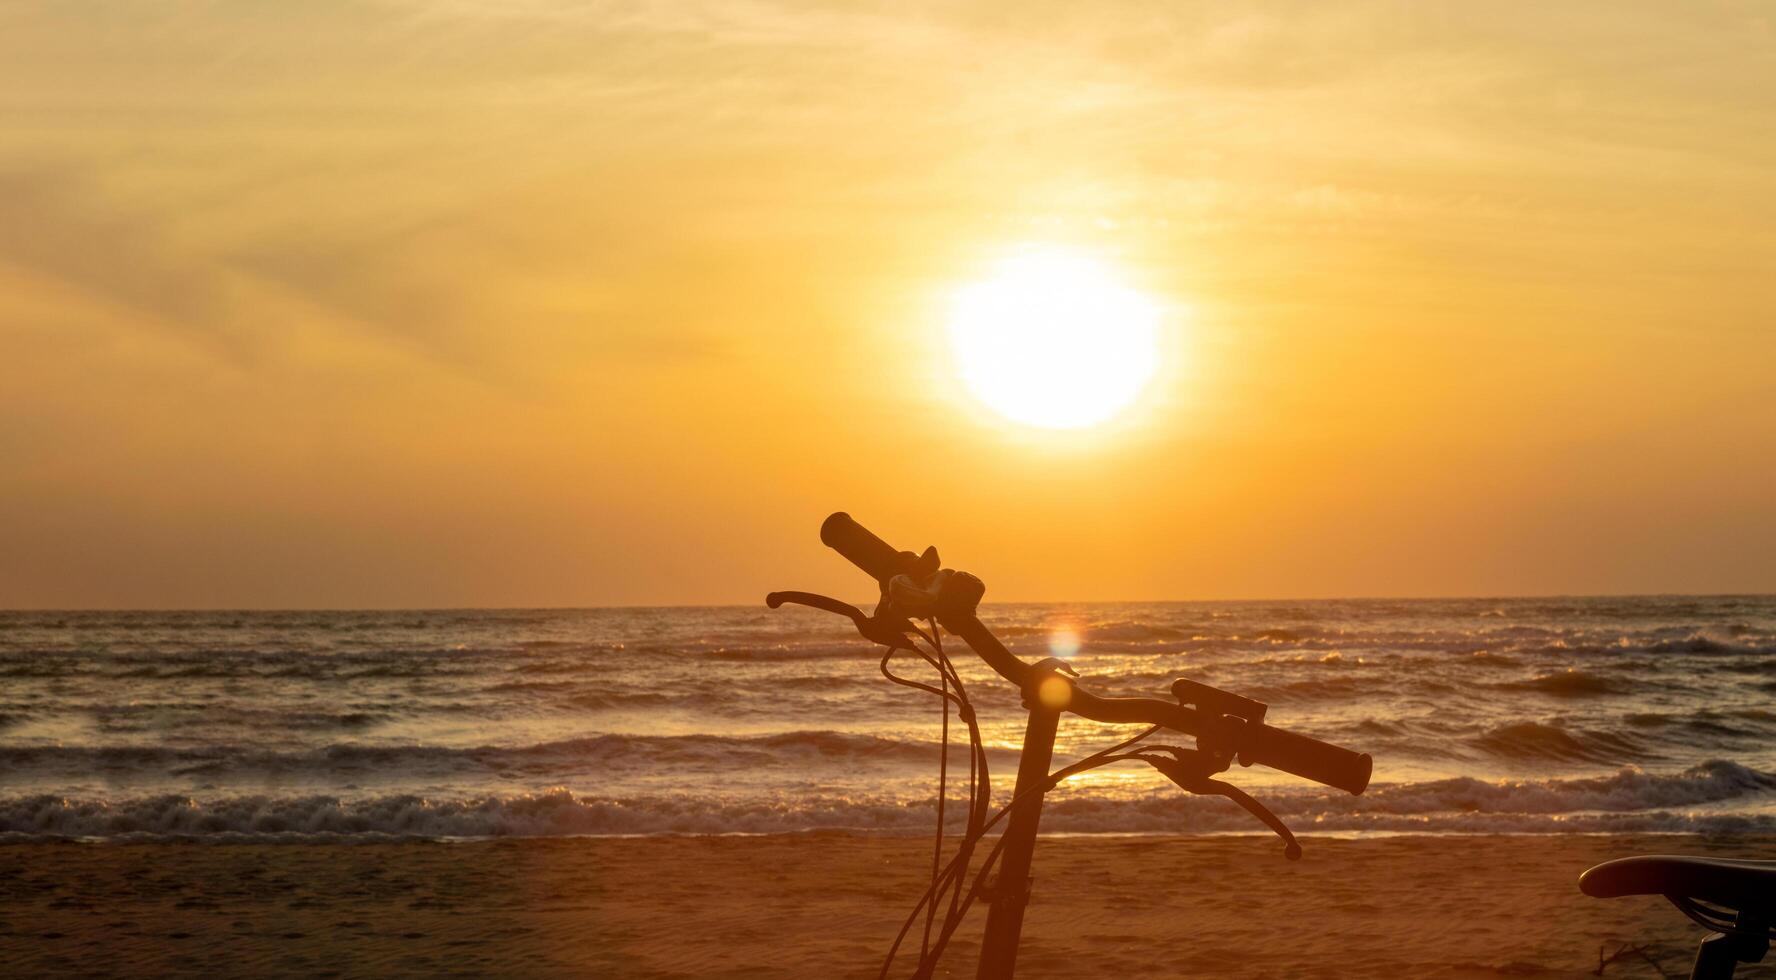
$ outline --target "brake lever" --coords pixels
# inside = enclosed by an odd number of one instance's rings
[[[1285,857],[1289,860],[1300,860],[1303,851],[1289,828],[1267,807],[1234,785],[1211,777],[1212,773],[1226,771],[1229,759],[1195,750],[1183,749],[1168,746],[1152,746],[1129,754],[1147,762],[1187,792],[1198,795],[1216,795],[1230,799],[1266,825],[1285,842]],[[1201,761],[1192,766],[1190,759],[1204,760],[1219,766],[1215,769]]]
[[[769,608],[776,609],[787,603],[804,605],[850,618],[862,636],[867,640],[893,648],[914,649],[905,634],[914,628],[905,618],[883,613],[879,608],[877,616],[867,615],[854,605],[827,596],[797,591],[780,591],[767,594],[766,603]]]

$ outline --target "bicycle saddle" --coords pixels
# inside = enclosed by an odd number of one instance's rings
[[[1579,881],[1581,892],[1593,897],[1606,898],[1638,895],[1657,895],[1698,900],[1740,911],[1763,912],[1765,917],[1776,911],[1776,861],[1756,861],[1649,855],[1617,859],[1594,866],[1582,874]]]

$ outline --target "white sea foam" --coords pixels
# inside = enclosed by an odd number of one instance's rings
[[[105,801],[44,795],[0,800],[0,833],[77,837],[259,835],[559,836],[581,834],[760,833],[820,830],[916,832],[930,828],[934,813],[931,799],[844,798],[815,794],[766,800],[685,794],[608,798],[555,789],[542,793],[456,799],[404,794],[365,797],[248,795],[207,799],[165,794]],[[1606,777],[1492,782],[1463,778],[1376,787],[1363,796],[1304,790],[1281,791],[1266,798],[1275,811],[1302,831],[1528,832],[1542,833],[1704,831],[1712,833],[1776,832],[1776,776],[1718,759],[1675,775],[1656,775],[1629,768]],[[1061,791],[1048,805],[1043,826],[1055,831],[1200,833],[1258,829],[1247,815],[1224,800],[1167,791],[1136,796]],[[1749,813],[1721,809],[1722,803],[1750,804]]]

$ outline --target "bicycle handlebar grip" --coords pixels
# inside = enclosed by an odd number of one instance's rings
[[[881,583],[901,572],[906,563],[904,555],[865,528],[844,512],[835,512],[823,522],[820,531],[821,541]]]
[[[1270,726],[1258,726],[1240,753],[1241,761],[1264,765],[1360,795],[1369,783],[1373,764],[1371,756]]]

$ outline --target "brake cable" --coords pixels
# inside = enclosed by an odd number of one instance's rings
[[[940,755],[940,779],[934,864],[934,886],[943,835],[943,818],[947,790],[948,704],[955,702],[959,716],[969,728],[970,744],[969,806],[964,833],[972,833],[978,827],[980,810],[990,798],[990,784],[983,740],[980,736],[976,714],[954,667],[942,650],[940,635],[934,621],[932,634],[927,635],[920,631],[920,636],[933,644],[936,658],[915,647],[891,647],[885,651],[879,665],[884,677],[897,684],[938,695],[943,701],[943,749]],[[887,665],[898,649],[911,649],[938,670],[944,687],[940,689],[895,675]],[[952,683],[956,689],[955,695],[947,690]]]
[[[845,604],[830,600],[817,606],[850,615],[866,637],[885,642],[886,648],[879,664],[882,675],[893,683],[939,696],[942,709],[942,742],[931,883],[926,892],[934,898],[926,908],[926,927],[922,937],[921,961],[929,951],[931,925],[935,922],[936,899],[948,886],[940,870],[947,794],[947,764],[949,705],[954,702],[970,733],[970,768],[969,811],[965,826],[965,841],[957,853],[965,868],[978,832],[982,782],[986,779],[986,758],[975,714],[958,673],[943,650],[939,625],[931,618],[929,634],[904,619],[893,623],[893,630],[903,626],[932,646],[931,654],[906,641],[904,632],[892,638],[899,642],[891,642],[881,626],[885,616],[880,607],[876,616],[866,617],[854,607],[832,609]],[[939,672],[940,687],[935,687],[894,674],[888,664],[899,650],[910,650]],[[955,913],[962,892],[957,878],[945,921],[947,925]],[[785,596],[785,601],[801,601],[801,596]],[[949,690],[952,682],[957,690],[953,695]],[[907,925],[917,916],[917,906]]]
[[[941,719],[940,738],[940,763],[936,810],[934,844],[931,866],[931,881],[933,885],[937,883],[941,860],[944,834],[944,820],[947,792],[947,763],[949,743],[949,698],[948,694],[949,676],[939,665],[940,688],[944,695],[940,702]],[[926,957],[929,948],[930,936],[936,905],[935,901],[927,906],[924,931],[921,948],[921,962]],[[938,628],[934,617],[931,621],[932,638],[936,637]]]
[[[963,705],[964,719],[970,728],[970,750],[969,803],[964,829],[964,839],[957,849],[963,870],[968,866],[975,842],[979,838],[986,808],[990,805],[990,788],[984,744],[980,737],[971,702],[967,697],[959,674],[943,649],[939,625],[934,616],[930,621],[931,632],[929,637],[939,662],[948,670]],[[956,886],[951,890],[950,904],[945,919],[946,923],[956,916],[961,893],[958,877]]]
[[[1134,745],[1156,733],[1160,726],[1155,725],[1117,744],[1101,750],[1050,774],[1041,785],[1027,789],[1006,803],[980,830],[981,835],[1020,805],[1041,797],[1067,778],[1118,760],[1117,753]],[[929,977],[955,930],[960,924],[971,906],[982,893],[986,878],[1004,848],[1006,837],[1002,834],[979,869],[967,897],[958,910],[948,916],[936,946],[927,957],[922,958],[914,977]],[[889,952],[878,978],[885,978],[907,928],[923,903],[932,896],[929,889],[926,895],[914,909]],[[959,887],[960,875],[967,874],[964,867],[956,879]]]

